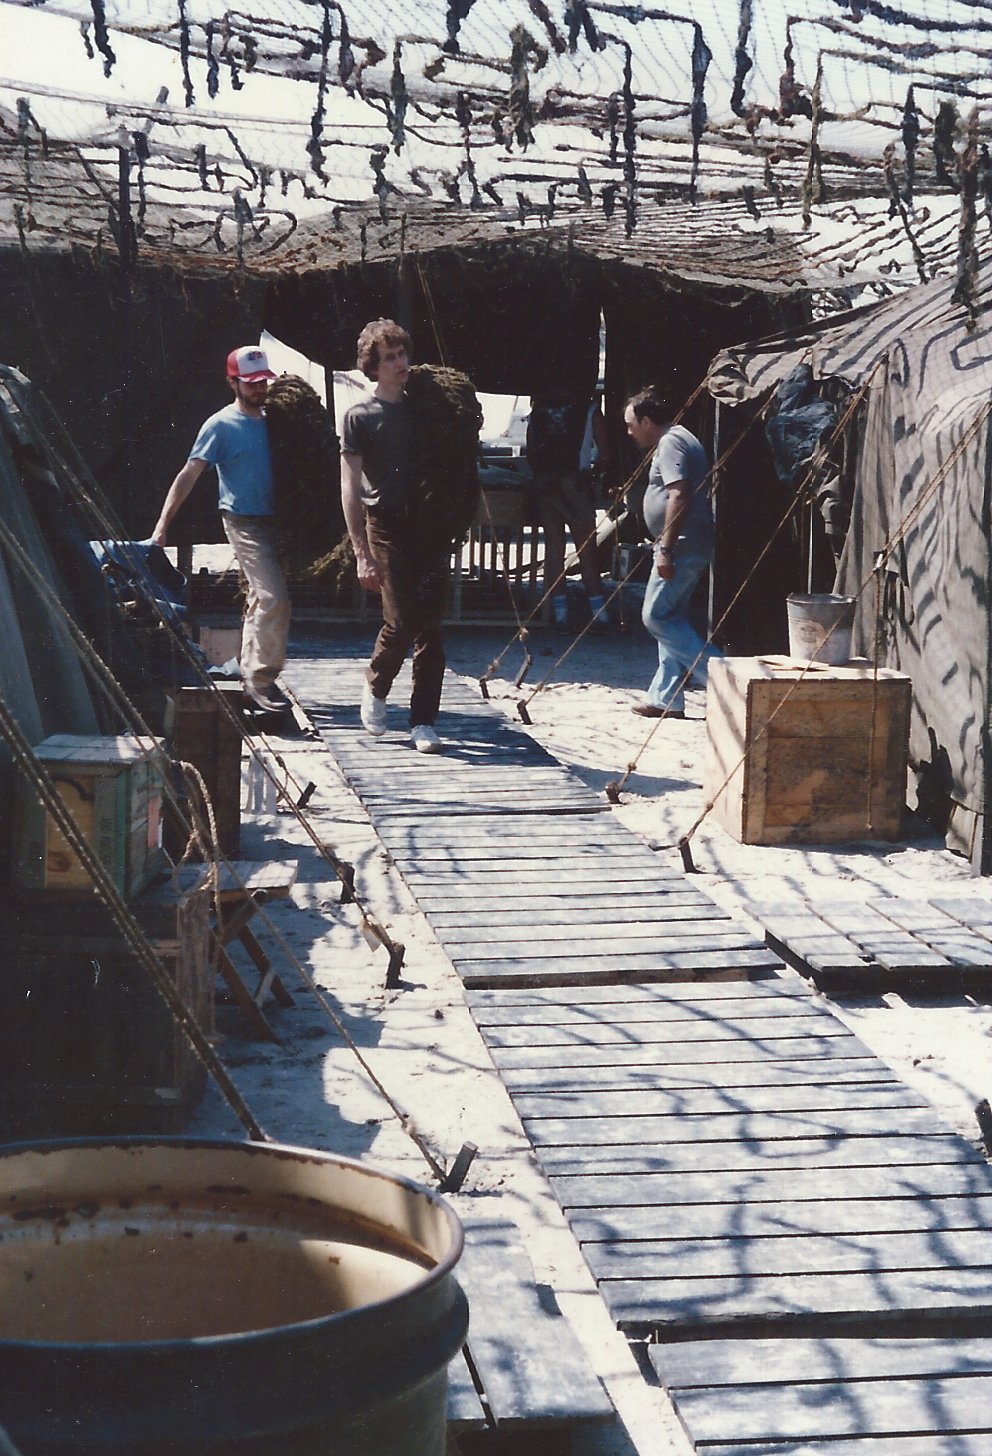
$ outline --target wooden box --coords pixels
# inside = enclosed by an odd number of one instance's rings
[[[201,1063],[135,954],[102,905],[65,904],[53,928],[51,911],[41,906],[8,901],[0,919],[0,1137],[95,1135],[107,1131],[177,1133],[203,1089],[205,1076]],[[212,1029],[213,1006],[209,951],[210,897],[207,888],[175,892],[167,880],[135,899],[131,909],[183,999],[204,1031]]]
[[[704,776],[705,801],[714,803],[714,817],[733,837],[747,844],[774,844],[899,838],[905,801],[911,692],[908,676],[863,662],[831,667],[775,656],[759,658],[730,658],[710,663],[707,697],[707,749]]]
[[[243,695],[241,683],[220,683],[213,687],[186,687],[178,689],[174,701],[174,723],[171,739],[175,760],[193,764],[203,778],[213,809],[220,851],[229,858],[237,858],[239,851],[241,819],[241,764],[243,740],[239,723]],[[182,857],[186,846],[186,833],[167,816],[166,846],[175,861]],[[187,792],[199,803],[195,790],[187,784]],[[191,858],[201,858],[195,848]],[[225,711],[225,701],[232,711]]]
[[[161,824],[165,762],[157,740],[128,737],[72,735],[51,736],[35,747],[34,753],[47,769],[77,826],[109,874],[120,894],[127,899],[138,893],[163,867]],[[25,776],[19,774],[15,780],[13,881],[21,889],[54,893],[67,898],[89,898],[95,893],[89,873],[55,823],[49,811]]]

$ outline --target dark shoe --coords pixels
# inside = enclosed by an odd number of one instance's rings
[[[283,713],[287,705],[285,700],[280,701],[255,688],[246,681],[243,685],[244,693],[253,707],[268,713]]]
[[[684,710],[672,710],[651,704],[637,704],[632,706],[631,711],[638,716],[649,718],[666,718],[672,720],[681,720],[685,718]]]

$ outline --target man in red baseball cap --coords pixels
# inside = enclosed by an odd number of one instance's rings
[[[246,579],[248,598],[242,634],[241,668],[245,692],[254,705],[263,711],[282,712],[285,704],[271,696],[275,681],[284,664],[290,620],[290,601],[285,577],[277,557],[273,534],[274,493],[272,465],[264,407],[270,379],[276,378],[264,350],[256,345],[234,348],[227,357],[227,377],[235,400],[209,418],[201,427],[188,458],[169,489],[151,539],[164,547],[171,521],[207,467],[216,467],[219,503],[224,530]]]

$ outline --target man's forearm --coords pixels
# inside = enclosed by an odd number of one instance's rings
[[[655,544],[666,550],[673,550],[677,540],[681,523],[688,506],[688,492],[673,485],[669,489],[664,526]]]
[[[165,545],[170,523],[192,490],[196,482],[206,467],[206,462],[193,459],[189,461],[177,475],[168,491],[152,534],[151,539],[161,545]]]

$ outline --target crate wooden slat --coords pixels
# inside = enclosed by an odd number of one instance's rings
[[[696,1450],[714,1456],[887,1456],[984,1456],[992,1447],[992,1342],[986,1339],[920,1337],[915,1339],[851,1338],[723,1340],[649,1345],[648,1355]]]
[[[839,667],[800,664],[787,658],[726,658],[713,664],[707,692],[707,751],[704,772],[704,797],[714,803],[714,817],[733,837],[745,843],[840,842],[861,838],[898,839],[905,797],[911,682],[905,675],[868,665]]]

